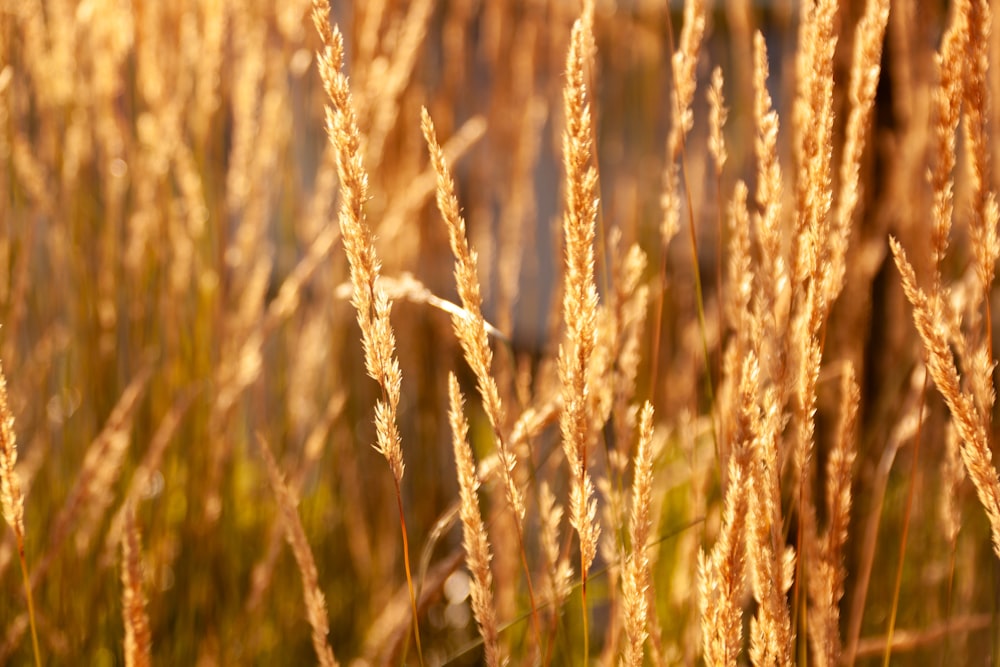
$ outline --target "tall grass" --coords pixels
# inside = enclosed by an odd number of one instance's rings
[[[0,6],[0,506],[0,664],[721,665],[996,663],[1000,658],[997,582],[1000,530],[993,308],[1000,214],[995,136],[1000,38],[987,0],[765,3],[447,2],[33,0]]]

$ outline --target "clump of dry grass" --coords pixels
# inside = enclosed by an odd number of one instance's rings
[[[195,0],[179,3],[30,0],[0,12],[0,351],[17,382],[0,381],[0,499],[8,530],[0,541],[0,662],[108,662],[190,664],[335,662],[334,654],[362,664],[652,664],[854,664],[908,650],[912,663],[967,662],[995,651],[997,600],[976,578],[1000,557],[1000,479],[991,453],[996,430],[992,298],[998,254],[995,149],[998,39],[987,0],[955,0],[947,16],[937,3],[781,3],[763,13],[738,0],[710,12],[706,3],[565,3]],[[264,442],[281,443],[280,467]],[[945,401],[926,400],[929,379]]]
[[[935,126],[936,162],[928,177],[934,194],[932,249],[935,267],[929,291],[919,287],[916,274],[899,242],[892,237],[890,243],[906,296],[913,308],[914,321],[927,355],[928,370],[948,406],[962,442],[962,456],[990,522],[994,550],[1000,558],[1000,478],[993,463],[990,445],[992,431],[993,381],[992,336],[980,336],[976,347],[961,342],[965,336],[954,319],[947,315],[940,267],[946,253],[954,208],[952,170],[955,163],[955,136],[962,108],[960,90],[978,86],[979,93],[970,94],[981,107],[985,73],[981,65],[985,47],[978,42],[989,30],[981,26],[987,12],[980,6],[974,10],[969,2],[961,2],[956,8],[954,19],[943,41],[938,61],[940,84],[935,96],[937,115]],[[1000,247],[996,240],[996,226],[1000,217],[993,194],[974,184],[973,245],[977,259],[978,294],[988,293]],[[976,145],[985,141],[979,109],[968,111],[969,125],[967,132],[974,183],[981,184],[987,167],[985,147]],[[968,389],[964,389],[951,346],[956,340],[971,358],[963,360],[967,365]],[[969,80],[963,85],[964,64],[971,55]]]

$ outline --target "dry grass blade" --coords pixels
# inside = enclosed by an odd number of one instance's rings
[[[46,552],[32,574],[32,587],[36,586],[38,582],[46,573],[76,523],[81,525],[79,546],[85,549],[112,496],[112,486],[120,471],[131,436],[130,432],[135,411],[152,373],[152,368],[148,366],[139,372],[122,393],[107,419],[104,427],[88,448],[75,483],[55,520]]]
[[[860,169],[874,106],[877,86],[881,70],[882,49],[889,13],[889,0],[868,0],[864,13],[856,30],[853,59],[848,94],[850,109],[847,120],[846,139],[840,167],[840,188],[833,219],[834,233],[831,239],[831,270],[826,273],[825,298],[829,308],[841,291],[846,270],[845,261],[853,216],[860,197]]]
[[[7,397],[6,378],[0,367],[0,507],[4,518],[19,539],[23,540],[24,530],[24,499],[21,492],[20,481],[15,467],[17,462],[17,446],[13,420]]]
[[[384,396],[376,405],[377,449],[387,460],[398,485],[402,480],[404,467],[396,417],[400,393],[401,375],[395,355],[395,338],[389,319],[391,303],[377,284],[380,266],[364,210],[368,178],[364,168],[361,147],[362,142],[353,108],[349,83],[341,68],[343,56],[343,39],[337,26],[329,24],[328,9],[320,0],[315,0],[313,8],[314,23],[323,41],[323,47],[320,53],[320,72],[330,103],[327,109],[327,131],[336,151],[337,168],[341,183],[340,229],[349,263],[354,293],[352,302],[355,307],[361,331],[366,367],[370,376],[378,382]]]

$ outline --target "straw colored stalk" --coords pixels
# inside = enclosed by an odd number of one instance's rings
[[[679,231],[680,189],[680,178],[678,162],[683,152],[685,138],[693,125],[693,113],[691,107],[697,84],[696,68],[699,50],[705,30],[705,9],[703,0],[686,0],[684,8],[684,16],[678,48],[671,58],[673,85],[671,91],[671,108],[672,118],[667,140],[667,157],[663,180],[663,194],[660,204],[664,215],[661,225],[661,243],[665,244]]]
[[[134,506],[130,501],[123,509],[124,522],[121,537],[122,560],[123,614],[125,631],[124,644],[125,663],[127,667],[149,667],[151,663],[151,631],[146,608],[146,601],[142,586],[141,545],[140,533],[136,523]]]
[[[756,399],[758,372],[755,357],[751,354],[746,358],[741,369],[736,418],[733,426],[732,445],[728,466],[728,479],[725,492],[723,522],[718,541],[708,555],[702,552],[699,562],[703,650],[706,664],[712,666],[735,665],[741,649],[742,637],[742,613],[740,597],[744,586],[746,553],[744,534],[748,504],[748,488],[751,472],[751,454],[754,441],[754,420],[758,418]]]
[[[493,581],[490,565],[491,556],[486,530],[479,510],[477,489],[479,484],[471,449],[467,439],[468,425],[464,415],[464,402],[457,379],[453,373],[449,373],[449,393],[450,407],[449,418],[452,430],[454,451],[461,498],[460,513],[463,529],[463,540],[467,565],[472,576],[471,597],[472,610],[483,639],[486,664],[492,667],[504,664],[503,654],[499,645],[498,630],[493,594]]]
[[[555,643],[553,639],[557,631],[563,605],[571,590],[573,572],[568,551],[562,550],[560,536],[560,525],[563,515],[563,507],[559,505],[547,482],[543,480],[540,484],[538,496],[538,512],[540,529],[539,544],[542,557],[543,571],[540,586],[542,599],[547,603],[549,612],[548,616],[546,653],[542,664],[550,664]]]
[[[831,261],[825,276],[825,297],[828,309],[836,299],[843,287],[846,267],[845,260],[853,216],[860,197],[860,176],[861,158],[865,149],[880,72],[882,49],[889,13],[889,0],[868,0],[856,31],[848,91],[849,109],[845,131],[846,137],[840,167],[840,189],[833,220],[834,229],[830,241]]]
[[[820,541],[816,574],[808,579],[813,604],[810,609],[810,636],[813,646],[815,663],[823,667],[833,667],[840,664],[842,646],[839,631],[840,610],[839,605],[844,593],[846,570],[843,563],[843,548],[848,535],[851,501],[851,476],[856,453],[856,432],[860,393],[852,365],[848,361],[842,377],[840,415],[834,445],[827,463],[826,514],[828,518],[826,533]]]
[[[519,525],[523,520],[525,509],[521,494],[513,476],[516,459],[508,447],[503,433],[505,414],[497,384],[491,373],[493,356],[489,343],[489,333],[482,311],[482,300],[478,272],[477,254],[469,246],[466,234],[466,224],[459,211],[454,182],[442,150],[437,140],[433,123],[427,110],[422,109],[422,128],[429,150],[432,164],[437,175],[437,205],[447,225],[451,247],[455,260],[454,273],[458,292],[464,310],[452,314],[452,323],[467,362],[475,374],[484,409],[497,438],[498,454],[505,473],[505,484],[508,501],[516,513]]]
[[[615,311],[614,324],[617,341],[617,356],[614,362],[613,389],[613,422],[615,430],[615,442],[622,446],[631,440],[635,422],[635,412],[630,408],[636,389],[642,357],[642,340],[648,304],[649,286],[641,283],[647,264],[647,257],[638,244],[633,244],[622,258],[617,250],[612,252],[613,272],[613,282],[615,286]],[[621,238],[617,228],[612,233],[612,239]]]
[[[969,225],[978,283],[970,300],[973,304],[983,303],[982,331],[978,332],[980,344],[974,348],[969,380],[973,394],[987,423],[987,432],[991,431],[992,406],[995,400],[993,376],[992,321],[989,291],[992,285],[1000,249],[996,228],[1000,217],[995,191],[991,187],[991,170],[989,129],[987,119],[991,117],[991,103],[988,73],[992,18],[988,1],[974,0],[970,3],[968,51],[964,95],[965,154],[969,165],[965,180],[969,183],[971,203]]]
[[[316,464],[323,452],[329,432],[340,415],[346,402],[345,393],[339,392],[331,396],[324,413],[315,423],[310,431],[302,448],[301,460],[286,484],[293,495],[299,494],[308,476],[315,468]],[[282,525],[276,523],[272,528],[267,548],[264,554],[253,567],[251,577],[251,587],[245,606],[245,610],[252,611],[259,607],[265,593],[271,583],[274,570],[277,562],[284,530]],[[367,536],[363,534],[363,522],[360,529],[357,521],[351,525],[352,542],[367,543]]]
[[[939,266],[947,250],[953,214],[953,189],[952,173],[956,160],[956,143],[955,136],[961,114],[962,96],[962,76],[968,36],[969,7],[968,0],[956,0],[952,22],[942,39],[940,54],[934,54],[940,81],[932,102],[935,114],[930,150],[935,160],[928,175],[932,191],[932,215],[933,227],[931,245],[934,267]],[[940,276],[935,272],[932,294],[936,299],[940,289]]]
[[[349,261],[351,281],[354,288],[352,302],[357,312],[368,374],[379,383],[383,393],[376,406],[377,443],[376,448],[387,460],[397,484],[402,480],[404,469],[396,416],[400,393],[401,375],[395,355],[395,339],[389,318],[391,303],[377,285],[380,270],[371,232],[367,224],[364,206],[368,196],[367,177],[362,161],[361,138],[352,104],[349,81],[341,69],[343,54],[343,39],[338,26],[329,24],[328,9],[321,0],[314,0],[313,19],[323,44],[319,54],[319,71],[330,102],[326,110],[326,124],[329,137],[336,150],[337,169],[341,184],[341,205],[339,223],[346,253]]]
[[[12,529],[18,542],[18,547],[23,554],[24,524],[23,517],[24,513],[23,502],[19,476],[15,468],[17,460],[17,447],[13,416],[10,411],[7,395],[5,376],[0,366],[0,506],[5,520]]]
[[[777,140],[779,120],[767,89],[769,70],[766,44],[762,34],[758,30],[754,36],[754,78],[756,130],[755,149],[758,165],[756,200],[761,209],[754,219],[760,250],[759,297],[755,302],[756,317],[765,328],[761,340],[769,346],[779,346],[784,334],[784,315],[786,307],[779,308],[780,300],[787,294],[789,282],[782,250],[781,208],[782,204],[782,175],[777,152]],[[784,392],[785,359],[783,354],[765,354],[771,361],[768,373],[776,383],[779,391]]]
[[[759,603],[757,616],[751,621],[750,656],[754,666],[791,665],[793,661],[793,641],[789,611],[785,596],[791,584],[794,571],[794,551],[789,548],[782,553],[779,474],[778,443],[782,421],[776,389],[772,387],[763,392],[763,408],[749,408],[753,413],[751,424],[754,436],[750,469],[746,539],[751,569],[754,595]],[[749,367],[744,369],[746,386],[741,392],[741,400],[760,395],[759,372],[756,354],[751,353]]]
[[[743,325],[750,308],[754,277],[751,260],[750,225],[748,207],[748,189],[745,182],[741,180],[736,183],[729,208],[728,223],[730,236],[729,247],[729,261],[727,265],[727,288],[724,294],[725,317],[730,327],[737,335],[737,342],[742,345],[746,341],[747,333]]]
[[[697,85],[696,70],[699,50],[705,31],[705,8],[703,0],[686,0],[683,21],[678,48],[672,56],[671,61],[674,85],[671,92],[672,102],[671,111],[677,115],[671,123],[667,144],[667,154],[670,162],[676,161],[682,154],[684,138],[693,126],[693,113],[691,107]]]
[[[620,664],[624,667],[640,667],[643,663],[644,645],[647,635],[650,571],[650,564],[647,554],[647,547],[651,530],[652,485],[653,481],[652,427],[653,407],[647,401],[641,410],[639,426],[639,443],[635,457],[630,528],[632,552],[625,564],[623,575],[625,622],[625,631],[628,638]]]
[[[971,211],[970,227],[973,233],[973,248],[977,257],[977,269],[983,282],[988,285],[992,282],[993,266],[988,262],[989,254],[981,258],[979,253],[989,249],[988,233],[993,232],[992,245],[995,245],[996,228],[990,229],[985,217],[992,194],[988,190],[991,173],[988,118],[991,114],[991,98],[988,78],[989,56],[989,46],[991,38],[991,16],[988,2],[973,0],[969,4],[969,35],[965,60],[964,101],[963,105],[966,154],[970,167],[966,177],[970,189]]]
[[[598,297],[594,277],[594,244],[597,209],[597,174],[591,163],[591,115],[586,96],[585,73],[591,58],[592,37],[588,30],[588,22],[578,19],[573,26],[566,70],[567,81],[564,90],[566,125],[563,136],[563,157],[567,180],[566,191],[567,200],[563,223],[566,263],[564,281],[563,312],[566,328],[565,339],[559,349],[559,369],[564,407],[559,420],[564,450],[571,471],[570,521],[580,538],[580,561],[583,597],[585,605],[587,574],[596,554],[600,530],[596,517],[596,503],[593,484],[587,469],[588,451],[592,438],[587,381],[588,369],[595,344]]]
[[[368,154],[374,160],[380,160],[383,154],[386,140],[398,118],[402,95],[410,81],[436,4],[433,0],[417,0],[410,3],[399,34],[389,53],[390,61],[383,72],[377,67],[371,71],[379,74],[365,81],[367,93],[359,110],[366,118],[370,111],[373,118],[371,127]]]
[[[318,582],[318,574],[314,558],[296,507],[297,502],[285,481],[271,452],[268,444],[262,436],[258,436],[259,447],[264,461],[268,478],[278,504],[286,536],[292,550],[303,581],[303,590],[307,617],[312,631],[312,642],[320,665],[324,667],[332,667],[338,664],[328,643],[329,626],[325,599]]]
[[[952,551],[952,560],[954,558],[958,535],[961,525],[961,508],[959,500],[962,485],[965,480],[965,471],[963,465],[961,450],[961,441],[953,420],[949,420],[946,426],[945,449],[945,456],[942,468],[942,486],[941,501],[939,505],[941,523],[945,537]]]
[[[0,509],[5,520],[14,532],[18,553],[27,603],[36,665],[40,665],[40,656],[33,605],[32,584],[28,569],[25,551],[24,505],[24,497],[21,492],[20,479],[15,468],[17,460],[17,447],[13,416],[10,410],[7,391],[6,378],[0,363]]]
[[[797,200],[795,224],[796,234],[792,237],[793,254],[792,307],[796,309],[791,328],[795,389],[794,465],[798,481],[798,501],[799,536],[802,554],[813,554],[816,536],[814,503],[811,488],[811,462],[815,436],[816,387],[822,360],[820,333],[828,307],[824,291],[825,272],[833,269],[829,265],[832,240],[830,217],[832,197],[833,112],[833,57],[837,39],[834,24],[838,4],[829,0],[820,0],[815,5],[809,1],[804,8],[806,25],[803,29],[808,39],[798,51],[799,92],[795,102],[795,121],[799,137]]]
[[[326,127],[329,138],[336,151],[336,162],[340,185],[341,204],[339,222],[345,250],[350,266],[350,277],[354,290],[352,299],[361,332],[367,372],[380,386],[382,393],[375,406],[376,449],[387,461],[393,475],[403,544],[402,548],[418,656],[423,664],[415,591],[410,567],[408,542],[401,488],[404,466],[396,414],[401,392],[401,372],[395,354],[395,338],[390,321],[391,301],[377,285],[380,267],[364,208],[368,195],[368,177],[363,164],[362,142],[353,105],[349,82],[341,69],[343,58],[343,39],[338,26],[330,24],[328,5],[322,0],[313,0],[312,19],[323,44],[319,52],[319,71],[330,103],[326,108]]]
[[[994,550],[1000,557],[1000,479],[993,464],[989,438],[993,397],[991,378],[992,363],[980,349],[974,352],[970,367],[972,392],[964,392],[949,341],[961,339],[958,323],[947,315],[942,292],[940,264],[947,248],[953,210],[953,189],[952,172],[955,162],[955,135],[961,108],[957,94],[961,91],[962,77],[969,46],[970,6],[967,0],[958,0],[953,19],[942,40],[941,53],[936,58],[940,74],[940,83],[934,97],[937,116],[934,128],[934,145],[936,160],[929,177],[933,193],[933,220],[932,247],[934,266],[930,291],[926,292],[918,286],[916,274],[902,247],[895,238],[890,238],[890,244],[902,277],[903,290],[914,309],[914,320],[928,358],[928,370],[948,406],[962,443],[961,451],[963,460],[990,521]],[[980,250],[984,255],[994,250]]]
[[[793,254],[793,289],[815,274],[818,266],[828,259],[826,244],[830,242],[829,215],[832,200],[833,58],[836,44],[835,23],[838,3],[834,0],[810,1],[804,3],[800,47],[796,54],[798,89],[793,109],[794,127],[800,130],[796,134],[797,162],[795,234],[792,238]]]
[[[962,391],[958,372],[949,342],[954,333],[946,328],[946,320],[941,299],[932,298],[918,286],[915,272],[896,238],[890,238],[890,244],[901,275],[904,292],[913,307],[915,324],[924,346],[928,359],[928,370],[949,409],[962,442],[962,457],[990,523],[994,550],[1000,558],[1000,479],[993,464],[987,429],[987,418],[978,411],[972,394]]]
[[[425,107],[422,111],[422,129],[437,178],[437,205],[447,225],[452,252],[455,258],[454,273],[458,292],[464,309],[452,314],[453,327],[462,347],[465,358],[477,378],[477,387],[497,442],[497,454],[502,468],[507,501],[514,515],[519,551],[528,586],[533,625],[537,640],[541,642],[541,631],[538,619],[534,592],[524,546],[523,526],[525,511],[524,501],[514,475],[517,459],[509,444],[504,430],[505,413],[497,384],[492,374],[493,355],[489,343],[490,328],[482,315],[482,299],[478,274],[477,254],[468,245],[465,220],[460,216],[454,181],[442,149],[437,140],[433,121]]]
[[[709,130],[708,149],[713,158],[717,180],[720,180],[728,155],[725,143],[723,130],[728,116],[728,109],[725,105],[723,90],[723,76],[721,67],[716,66],[712,71],[711,84],[707,93],[707,97],[709,104]]]
[[[742,375],[741,370],[750,336],[747,325],[750,321],[754,276],[751,260],[750,219],[747,203],[749,192],[744,181],[738,180],[728,207],[727,224],[729,231],[727,273],[727,287],[722,296],[722,312],[719,319],[733,331],[722,355],[722,374],[717,397],[721,415],[738,415],[740,403],[739,390]],[[733,436],[732,418],[721,421],[719,444],[719,459],[722,463],[731,457],[731,448],[736,441]],[[727,483],[728,466],[721,469],[723,489]]]
[[[540,486],[538,504],[540,531],[539,539],[544,566],[543,578],[541,587],[543,599],[549,604],[552,611],[550,621],[554,624],[559,616],[559,610],[570,590],[569,585],[572,575],[572,570],[566,555],[561,553],[559,527],[564,513],[562,506],[558,504],[547,482],[542,481]]]

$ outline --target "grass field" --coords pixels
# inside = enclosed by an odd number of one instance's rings
[[[1000,480],[992,454],[1000,439],[995,399],[994,284],[998,239],[1000,32],[990,1],[828,0],[780,1],[402,0],[0,0],[0,507],[0,664],[147,665],[887,665],[1000,664]]]

